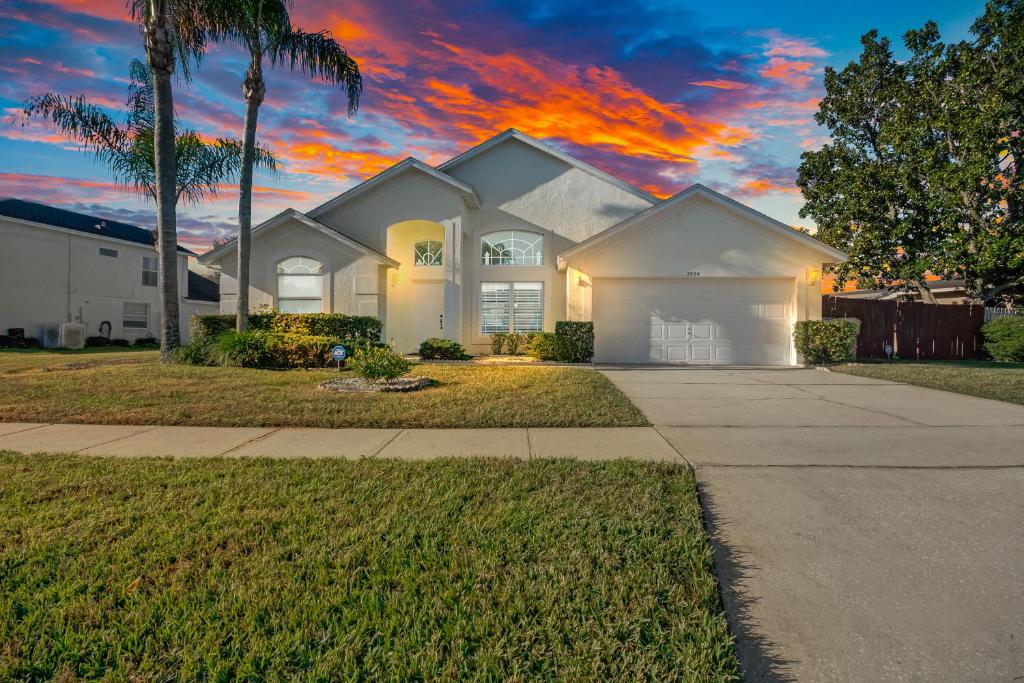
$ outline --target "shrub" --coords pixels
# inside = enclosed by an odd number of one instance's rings
[[[242,332],[228,331],[217,336],[210,345],[209,358],[214,365],[255,368],[279,367],[278,351],[281,341],[275,336],[262,331],[252,331]]]
[[[997,361],[1018,362],[1024,362],[1024,316],[1006,316],[992,320],[984,325],[981,330],[984,340],[983,348]]]
[[[526,353],[531,356],[540,360],[545,361],[558,360],[557,343],[557,339],[555,333],[543,332],[530,334],[526,349]]]
[[[129,340],[121,338],[115,338],[109,340],[109,345],[115,347],[127,347],[131,345],[131,343]]]
[[[422,342],[419,348],[419,354],[422,359],[463,360],[470,358],[462,345],[448,339],[436,338],[430,338]]]
[[[555,325],[556,348],[558,360],[566,362],[579,363],[591,362],[594,354],[594,328],[592,322],[574,321],[557,321]]]
[[[500,355],[503,353],[508,335],[507,333],[495,333],[491,335],[491,352],[495,355]]]
[[[134,346],[159,346],[160,343],[158,339],[152,336],[147,336],[138,338],[134,342]]]
[[[88,336],[84,343],[85,347],[90,348],[106,347],[111,346],[111,340],[105,336]]]
[[[272,316],[269,321],[269,331],[285,334],[296,334],[318,336],[328,336],[341,339],[364,339],[372,341],[379,341],[382,330],[382,322],[378,318],[370,316],[353,316],[342,314],[315,313],[311,314],[289,314],[279,313]]]
[[[357,349],[349,363],[352,370],[359,376],[368,381],[376,381],[382,379],[394,379],[408,372],[413,365],[401,355],[386,347],[367,347]]]
[[[21,345],[22,348],[30,348],[37,349],[42,348],[42,343],[38,338],[32,337],[25,337],[22,342]]]
[[[173,355],[175,362],[185,365],[191,365],[202,366],[211,364],[210,351],[210,344],[199,341],[195,341],[179,346],[173,350]]]
[[[331,350],[334,346],[340,345],[345,347],[349,359],[359,350],[374,347],[386,347],[383,343],[366,340],[342,340],[334,337],[321,335],[279,334],[272,335],[277,341],[277,361],[279,367],[293,367],[311,368],[326,367],[332,363]]]
[[[526,339],[525,335],[514,333],[512,333],[507,335],[505,342],[506,353],[510,355],[518,355],[520,347],[525,345]]]
[[[845,319],[797,321],[794,331],[794,342],[797,351],[807,364],[824,365],[841,363],[853,358],[855,354],[857,336],[859,327],[856,321]]]

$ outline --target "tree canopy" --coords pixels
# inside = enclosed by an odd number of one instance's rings
[[[918,288],[929,299],[923,284],[927,272],[945,278],[964,278],[967,291],[987,301],[1024,300],[1024,174],[1021,169],[1024,140],[1024,8],[1023,0],[995,0],[972,26],[973,39],[945,44],[934,22],[903,36],[909,59],[896,60],[889,41],[872,31],[862,37],[863,54],[842,70],[825,69],[825,94],[815,119],[829,131],[832,141],[818,150],[803,153],[798,180],[806,202],[800,214],[817,222],[819,238],[851,255],[848,262],[835,267],[839,285],[851,279],[866,287]]]

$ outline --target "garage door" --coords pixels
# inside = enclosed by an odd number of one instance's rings
[[[793,281],[776,279],[687,279],[636,280],[595,279],[593,286],[593,318],[595,326],[595,358],[599,362],[644,363],[788,365],[791,361],[791,302],[793,294]]]

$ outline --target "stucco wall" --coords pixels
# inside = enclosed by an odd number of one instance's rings
[[[6,334],[8,328],[20,327],[25,329],[26,336],[41,337],[43,326],[67,321],[84,322],[88,336],[99,335],[100,323],[110,321],[112,337],[132,340],[147,336],[160,336],[159,288],[142,284],[142,256],[156,256],[156,248],[67,230],[38,227],[0,218],[0,325],[0,334]],[[149,304],[149,325],[146,329],[122,328],[124,301]],[[183,294],[187,291],[187,256],[181,255],[178,260],[179,291]],[[117,257],[99,255],[100,247],[117,250]],[[182,311],[182,336],[187,339],[187,311]]]
[[[572,259],[570,264],[593,278],[750,277],[793,277],[798,284],[795,311],[797,319],[815,319],[821,316],[820,282],[808,283],[808,270],[822,271],[824,257],[816,251],[760,225],[740,211],[724,206],[698,195],[690,198],[613,237]]]
[[[267,232],[254,233],[251,255],[250,276],[250,309],[254,311],[264,308],[276,308],[277,284],[276,266],[281,260],[293,256],[304,256],[315,259],[324,265],[323,294],[323,312],[328,312],[380,316],[383,312],[383,300],[387,293],[380,288],[380,266],[378,260],[350,247],[296,220],[292,220]],[[236,253],[230,250],[219,263],[221,270],[221,291],[220,310],[224,313],[234,313],[237,303]]]

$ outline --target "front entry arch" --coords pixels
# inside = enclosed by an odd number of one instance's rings
[[[446,270],[454,256],[445,250],[445,227],[438,223],[426,220],[410,220],[390,225],[387,230],[387,255],[402,264],[399,268],[389,270],[387,306],[385,333],[387,339],[399,352],[408,353],[418,350],[420,343],[430,337],[450,337],[444,323]]]

